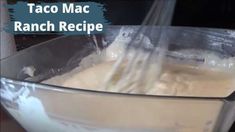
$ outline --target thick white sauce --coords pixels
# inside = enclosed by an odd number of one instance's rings
[[[60,92],[56,91],[51,92],[43,89],[33,89],[37,91],[31,93],[27,85],[22,86],[21,91],[23,94],[19,95],[10,91],[15,85],[5,85],[6,89],[2,90],[1,96],[5,97],[13,101],[18,105],[18,109],[14,109],[6,107],[9,112],[22,124],[27,131],[37,132],[41,131],[50,132],[54,131],[63,132],[67,131],[72,132],[121,132],[189,132],[212,132],[224,102],[217,100],[197,100],[191,99],[159,98],[145,98],[135,97],[102,95],[98,94],[94,95],[83,92],[73,93]],[[195,52],[202,52],[201,56],[206,59],[204,63],[196,66],[176,63],[164,63],[159,81],[156,81],[151,89],[143,90],[142,87],[133,87],[133,91],[121,91],[124,92],[160,95],[183,96],[223,97],[228,96],[235,88],[235,64],[234,58],[222,59],[214,54],[198,51],[181,51],[179,53],[191,55]],[[106,75],[112,68],[113,63],[123,51],[126,44],[130,41],[129,37],[122,37],[122,30],[115,40],[101,55],[93,54],[83,59],[80,66],[69,72],[42,82],[49,84],[70,87],[105,91],[107,89],[102,89],[104,79]],[[146,46],[151,46],[150,40],[145,37]],[[121,92],[114,88],[107,91],[117,92]],[[129,56],[134,55],[130,52]]]

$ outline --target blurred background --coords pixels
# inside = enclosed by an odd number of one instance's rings
[[[176,0],[175,8],[172,19],[171,25],[176,26],[206,27],[214,28],[218,28],[235,29],[235,0]],[[130,0],[91,0],[93,1],[101,3],[105,5],[106,10],[105,15],[106,19],[110,21],[112,25],[140,25],[149,9],[152,4],[153,0],[134,0],[136,1]],[[48,40],[60,36],[58,35],[42,34],[44,35],[17,35],[13,36],[15,44],[16,51],[22,50],[29,47]],[[11,119],[1,107],[1,132],[16,132],[24,131],[15,121]],[[6,2],[9,4],[13,4],[20,0],[7,0]],[[67,1],[68,2],[78,2],[82,0],[63,0],[63,2]],[[235,125],[234,125],[230,132],[235,132]],[[38,2],[38,0],[27,0],[30,2]],[[61,0],[50,0],[50,2],[57,2]],[[1,43],[5,43],[2,40]]]

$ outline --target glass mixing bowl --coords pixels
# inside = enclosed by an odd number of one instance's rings
[[[100,131],[104,132],[108,131],[115,132],[117,131],[136,132],[140,131],[149,132],[227,132],[232,125],[235,119],[235,94],[232,93],[228,96],[223,98],[209,97],[184,97],[144,95],[103,92],[73,88],[48,85],[38,83],[41,81],[68,71],[78,66],[80,61],[88,55],[96,51],[95,43],[93,37],[84,35],[85,36],[65,36],[54,39],[21,51],[16,54],[1,61],[1,104],[27,131],[36,132],[62,132],[66,131],[70,132],[77,131],[81,132]],[[220,54],[224,57],[231,57],[235,56],[235,32],[229,30],[181,27],[166,27],[166,31],[170,43],[169,50],[190,49],[200,49],[213,51]],[[103,37],[107,44],[111,43],[119,33],[121,26],[110,26]],[[34,77],[27,81],[28,75],[24,74],[25,69],[30,69],[35,71]],[[154,27],[154,33],[147,36],[153,40],[160,28]],[[124,26],[124,29],[137,28],[137,26]],[[103,45],[101,39],[98,39],[98,45]]]

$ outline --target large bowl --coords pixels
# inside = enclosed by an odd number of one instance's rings
[[[1,61],[1,103],[4,107],[27,131],[36,132],[65,132],[63,131],[71,132],[76,131],[80,132],[101,131],[117,131],[170,132],[227,132],[232,125],[235,119],[235,94],[233,93],[227,97],[222,98],[208,97],[185,97],[163,96],[154,96],[103,92],[93,91],[74,88],[70,88],[40,84],[39,82],[48,78],[65,72],[75,68],[84,57],[95,51],[93,36],[66,36],[57,38],[19,52],[12,56]],[[170,44],[169,50],[188,49],[193,48],[214,51],[221,54],[225,57],[235,56],[235,33],[229,30],[198,28],[174,27],[165,28]],[[108,44],[112,42],[119,32],[121,27],[119,26],[110,26],[107,30],[107,34],[103,36]],[[22,70],[26,67],[33,67],[36,69],[34,78],[29,81],[24,80],[28,77]],[[156,27],[153,34],[147,36],[153,41],[160,28]],[[125,26],[124,29],[139,28],[136,26]]]

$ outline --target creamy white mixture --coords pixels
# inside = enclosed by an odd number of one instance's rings
[[[38,93],[44,103],[48,113],[52,113],[56,117],[60,117],[66,120],[72,120],[76,122],[84,122],[92,126],[97,126],[107,128],[117,128],[143,131],[176,132],[212,132],[224,102],[217,100],[201,100],[185,99],[187,100],[173,99],[141,98],[137,97],[98,95],[94,96],[86,93],[77,93],[73,95],[69,95],[62,93],[47,93],[47,91],[42,91]],[[153,88],[147,90],[137,85],[133,85],[121,91],[116,89],[118,86],[108,89],[103,88],[103,82],[107,74],[112,68],[115,61],[123,51],[126,44],[130,41],[129,37],[123,37],[121,32],[111,45],[99,55],[93,54],[83,59],[80,66],[65,74],[51,78],[42,82],[43,83],[68,87],[95,90],[115,92],[136,93],[158,95],[212,97],[226,97],[234,91],[235,85],[235,58],[229,58],[223,59],[213,53],[205,51],[189,50],[177,51],[178,54],[204,58],[204,62],[197,65],[180,63],[176,63],[170,58],[163,66],[159,81],[154,82]],[[151,46],[150,40],[145,38],[146,46]],[[69,106],[73,109],[68,109],[63,106]],[[131,52],[128,56],[134,56]]]
[[[36,132],[50,132],[54,131],[61,132],[121,132],[208,132],[212,132],[222,108],[224,102],[220,100],[210,100],[170,98],[157,98],[133,96],[125,96],[101,94],[94,94],[80,91],[80,92],[51,91],[42,89],[34,89],[35,85],[30,86],[24,82],[18,93],[14,90],[15,86],[12,80],[5,80],[1,80],[5,87],[1,91],[1,96],[6,99],[17,104],[18,109],[11,108],[6,106],[7,110],[20,122],[27,131]],[[199,56],[205,59],[204,63],[196,66],[194,65],[178,63],[164,63],[160,78],[159,80],[155,82],[152,88],[145,91],[140,87],[135,87],[131,90],[123,90],[122,92],[162,95],[185,96],[224,97],[230,94],[235,89],[235,64],[234,58],[221,59],[216,54],[204,51],[187,50],[183,51],[179,51],[178,54],[183,54],[187,56]],[[112,68],[113,63],[123,51],[125,46],[131,39],[127,36],[121,36],[125,30],[121,32],[115,40],[101,55],[93,54],[83,59],[80,66],[65,74],[43,81],[42,83],[85,89],[100,90],[104,91],[107,89],[102,89],[104,79],[106,75]],[[22,70],[30,76],[33,76],[34,68],[27,67]],[[146,36],[145,40],[146,46],[151,46],[150,40]],[[107,91],[117,92],[121,92],[111,88]],[[129,55],[132,56],[131,52]]]
[[[162,95],[187,96],[210,97],[223,97],[227,96],[233,92],[235,88],[235,58],[226,58],[222,59],[216,54],[212,52],[199,50],[184,50],[171,52],[183,57],[194,58],[199,58],[204,59],[204,62],[196,65],[186,63],[172,59],[168,59],[166,63],[164,63],[159,80],[155,81],[154,85],[149,89],[144,89],[140,85],[135,85],[137,82],[130,79],[125,82],[130,83],[134,84],[126,84],[130,87],[121,90],[117,88],[120,86],[112,86],[114,88],[104,89],[104,80],[107,75],[112,69],[112,67],[115,61],[124,51],[125,45],[129,43],[131,39],[128,35],[124,35],[129,33],[125,30],[121,30],[119,34],[108,48],[102,51],[101,55],[93,54],[83,59],[79,67],[71,71],[60,76],[57,76],[50,79],[42,82],[48,84],[85,89],[97,90],[114,92],[137,93],[145,94]],[[144,37],[145,46],[151,47],[151,41],[146,37]],[[151,73],[152,75],[151,71],[158,65],[153,65],[151,69],[145,69]],[[131,50],[128,56],[133,56],[133,52]],[[150,80],[148,76],[142,79]],[[136,72],[139,72],[139,69],[136,69]],[[117,78],[121,75],[117,75],[116,74]]]

